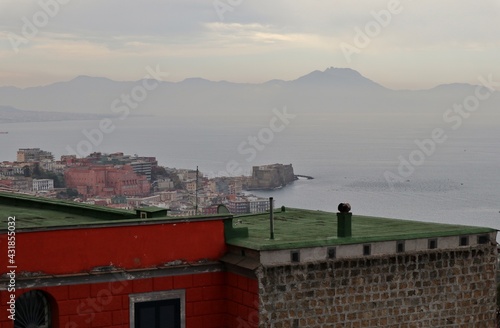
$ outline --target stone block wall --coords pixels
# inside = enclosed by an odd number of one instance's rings
[[[344,259],[263,267],[259,268],[257,272],[259,283],[260,305],[260,316],[259,327],[275,328],[284,327],[342,327],[346,328],[373,327],[495,327],[496,309],[496,246],[489,244],[472,248],[468,247],[449,250],[434,250],[396,255]]]
[[[252,176],[249,183],[249,189],[272,189],[284,186],[291,182],[295,181],[295,177],[292,165],[274,164],[275,165],[258,166],[254,166]]]

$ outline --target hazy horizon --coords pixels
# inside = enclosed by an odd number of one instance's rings
[[[276,80],[281,81],[288,82],[296,80],[309,74],[317,71],[324,72],[324,71],[332,68],[339,69],[350,69],[359,73],[364,77],[390,90],[399,91],[423,91],[432,89],[444,85],[470,85],[472,86],[481,85],[480,81],[477,79],[482,76],[477,76],[476,81],[465,82],[463,81],[451,81],[434,85],[430,84],[428,87],[414,88],[395,88],[387,86],[372,78],[363,74],[363,72],[355,70],[350,67],[337,67],[329,66],[331,67],[318,68],[300,75],[286,79],[275,77],[267,80],[251,82],[246,82],[230,80],[212,80],[203,76],[191,76],[176,80],[164,79],[160,79],[157,81],[172,83],[178,83],[192,79],[200,79],[212,82],[225,82],[237,84],[246,84],[257,85],[262,84]],[[82,74],[60,80],[57,80],[43,84],[28,86],[4,85],[0,85],[0,88],[11,87],[23,89],[42,87],[49,86],[53,84],[60,83],[70,82],[76,79],[83,77],[102,79],[107,79],[114,82],[136,82],[144,79],[144,77],[136,79],[115,79],[108,76],[100,75],[93,75]],[[496,83],[496,78],[494,80]]]
[[[457,83],[476,83],[478,76],[500,76],[500,66],[496,64],[500,54],[500,42],[494,30],[500,11],[499,1],[486,1],[473,5],[447,0],[438,3],[402,1],[374,1],[362,4],[344,0],[333,3],[241,1],[212,1],[178,0],[166,2],[152,1],[102,1],[91,0],[83,2],[68,1],[24,2],[5,0],[0,3],[0,86],[32,87],[68,80],[80,75],[101,76],[120,81],[140,80],[145,74],[145,67],[159,65],[168,75],[167,81],[180,81],[194,76],[214,81],[223,80],[242,83],[260,83],[273,79],[291,80],[315,70],[322,70],[328,67],[350,67],[386,87],[393,89],[428,89],[440,84]]]

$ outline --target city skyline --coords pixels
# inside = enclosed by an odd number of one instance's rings
[[[0,59],[0,86],[31,87],[69,80],[79,75],[100,76],[116,80],[137,80],[143,78],[146,66],[159,66],[165,74],[164,81],[178,81],[192,77],[200,77],[216,81],[260,83],[273,79],[291,80],[315,70],[323,70],[328,67],[349,67],[359,71],[365,76],[391,89],[424,89],[447,83],[477,83],[477,76],[500,76],[500,68],[495,64],[500,52],[500,42],[495,35],[493,27],[500,12],[500,3],[493,1],[487,1],[473,7],[463,2],[443,1],[439,3],[400,1],[376,1],[365,4],[338,1],[333,4],[298,2],[229,1],[218,0],[201,3],[197,1],[149,1],[138,3],[127,1],[109,1],[104,4],[96,1],[77,2],[64,0],[49,0],[26,3],[8,0],[0,3]]]

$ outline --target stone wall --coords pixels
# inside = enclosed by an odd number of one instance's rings
[[[459,248],[451,250],[428,251],[386,256],[368,257],[349,259],[327,260],[313,263],[293,264],[259,268],[257,274],[259,282],[260,304],[260,318],[259,327],[346,327],[495,327],[496,299],[496,247],[490,244],[471,248]]]

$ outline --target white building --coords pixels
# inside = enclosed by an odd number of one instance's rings
[[[33,179],[32,184],[32,190],[35,191],[41,191],[50,190],[54,189],[54,180],[52,179]]]
[[[247,197],[249,204],[249,209],[250,213],[261,213],[269,211],[270,207],[270,205],[269,200],[265,198],[251,197]]]

